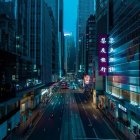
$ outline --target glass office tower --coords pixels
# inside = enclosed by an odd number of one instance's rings
[[[106,100],[106,106],[107,112],[110,118],[120,131],[122,131],[128,137],[127,133],[138,135],[140,128],[140,72],[140,18],[140,1],[134,0],[123,0],[125,1],[120,0],[116,1],[115,0],[109,3],[112,8],[110,9],[109,22],[111,22],[111,25],[109,29],[109,43],[110,43],[108,51],[109,57],[109,64],[107,81],[106,86],[107,87],[106,92],[107,97]]]
[[[88,18],[91,14],[94,14],[95,10],[94,11],[95,5],[94,7],[95,3],[94,0],[79,0],[78,10],[77,27],[77,59],[76,57],[77,61],[76,71],[81,70],[81,66],[83,70],[84,68],[85,70],[84,61],[84,39],[86,32],[86,22]]]

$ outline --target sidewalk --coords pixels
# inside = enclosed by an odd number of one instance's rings
[[[43,113],[44,107],[43,108],[42,104],[38,104],[40,105],[34,110],[33,109],[32,116],[28,117],[25,123],[22,121],[22,118],[19,126],[20,127],[15,128],[5,139],[6,140],[25,140],[28,134],[32,128],[37,122],[39,120]]]
[[[44,103],[40,103],[34,110],[33,109],[31,114],[29,117],[29,112],[27,112],[25,113],[27,117],[27,119],[24,123],[23,120],[22,115],[19,117],[21,117],[20,120],[20,125],[16,128],[13,129],[8,136],[3,139],[6,140],[26,140],[28,136],[32,130],[32,129],[40,119],[42,116],[46,107],[48,104],[52,99],[55,93],[55,91],[53,95],[51,95],[51,96],[47,102]]]
[[[107,115],[103,110],[99,109],[99,112],[103,115],[104,119],[109,125],[111,128],[112,129],[114,130],[116,134],[119,138],[121,140],[127,140],[127,139],[117,128],[114,123],[110,121],[109,117]]]

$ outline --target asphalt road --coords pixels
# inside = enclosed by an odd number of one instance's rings
[[[54,97],[53,97],[48,106],[47,106],[45,111],[43,115],[37,124],[33,129],[31,134],[28,139],[31,140],[55,140],[59,139],[60,135],[62,121],[62,117],[64,108],[64,98],[65,94],[59,94]],[[52,115],[53,113],[53,117]]]
[[[92,104],[91,103],[85,95],[81,93],[77,93],[77,91],[67,90],[59,90],[59,91],[55,97],[53,97],[50,103],[46,108],[46,109],[43,115],[37,124],[33,129],[31,134],[28,139],[29,140],[83,140],[89,140],[87,139],[94,140],[104,139],[108,140],[110,139],[112,140],[117,139],[116,135],[115,134],[107,124],[104,119],[103,117],[97,109],[93,108]],[[53,114],[53,117],[50,116]]]
[[[84,95],[86,94],[75,93],[76,103],[77,101],[79,112],[80,112],[80,116],[82,120],[87,139],[93,139],[91,138],[101,139],[99,140],[104,139],[108,139],[106,140],[112,139],[110,140],[114,139],[117,139],[117,137],[115,133],[109,126],[105,120],[103,115],[102,115],[97,108],[92,105],[91,100],[86,96]]]

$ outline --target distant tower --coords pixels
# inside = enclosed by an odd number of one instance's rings
[[[83,44],[85,35],[86,27],[86,22],[88,18],[91,14],[94,14],[95,10],[94,11],[95,5],[94,0],[79,0],[78,12],[77,27],[77,56],[76,60],[77,58],[76,71],[77,71],[81,68],[79,67],[83,67],[84,62],[83,57]],[[85,69],[84,67],[83,69]]]
[[[76,60],[75,49],[75,44],[73,35],[71,33],[69,34],[70,33],[66,34],[65,32],[64,36],[65,44],[65,53],[64,57],[65,55],[64,60],[64,66],[66,73],[75,73],[75,68],[76,62],[75,64]]]
[[[91,74],[93,66],[93,59],[95,58],[96,52],[96,43],[95,45],[96,40],[95,35],[96,37],[96,27],[95,16],[91,15],[90,16],[87,21],[86,30],[86,42],[85,49],[84,53],[85,51],[85,55],[84,57],[86,61],[85,60],[86,73]]]
[[[56,50],[57,54],[56,56],[57,60],[56,62],[58,66],[58,70],[59,68],[58,72],[60,77],[63,75],[64,69],[64,40],[63,25],[63,0],[46,0],[47,3],[50,8],[51,6],[54,15],[55,23],[56,30],[57,42]]]

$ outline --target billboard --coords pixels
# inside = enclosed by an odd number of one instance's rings
[[[98,67],[99,75],[102,76],[106,76],[108,72],[108,43],[107,38],[108,40],[108,35],[106,34],[101,34],[100,36],[99,34],[98,41]]]

